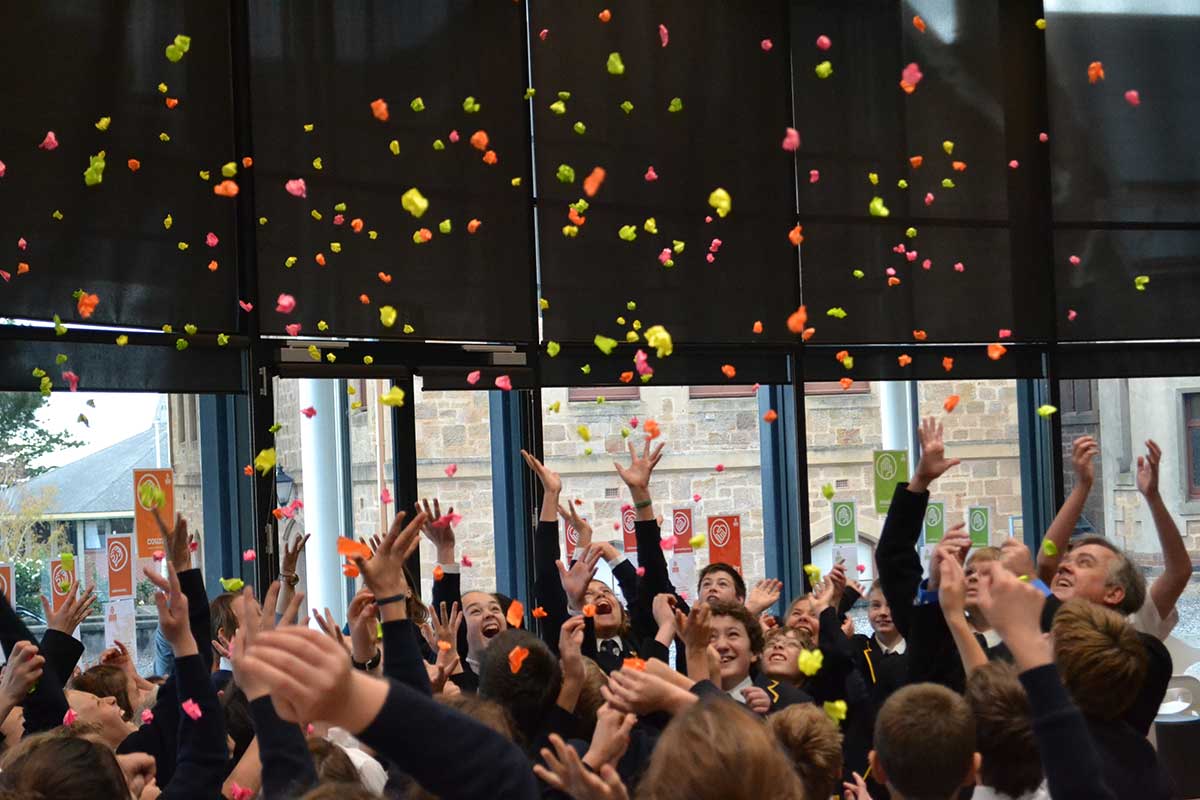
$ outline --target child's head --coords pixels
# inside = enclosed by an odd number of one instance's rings
[[[322,737],[312,736],[307,739],[309,754],[313,760],[318,780],[323,783],[332,782],[347,786],[356,784],[361,785],[359,774],[350,758],[342,748]]]
[[[210,603],[211,635],[214,640],[223,637],[227,640],[232,640],[238,628],[238,620],[232,604],[238,593],[226,592],[213,599]]]
[[[711,612],[709,623],[712,629],[711,645],[715,647],[720,658],[720,685],[723,690],[730,691],[749,676],[752,666],[760,661],[764,646],[763,632],[760,623],[740,602],[712,601],[709,605]]]
[[[672,719],[655,746],[647,771],[639,783],[637,794],[639,800],[692,800],[699,797],[758,797],[776,800],[803,800],[806,796],[804,787],[789,758],[763,723],[738,704],[725,698],[706,698]]]
[[[885,640],[891,639],[899,635],[894,623],[889,606],[880,583],[875,582],[867,595],[868,610],[867,610],[868,620],[875,634]]]
[[[476,591],[464,593],[462,599],[462,610],[468,655],[475,659],[481,659],[490,645],[492,639],[507,629],[506,617],[499,599],[494,594]]]
[[[479,694],[504,706],[512,716],[519,734],[529,742],[546,714],[556,701],[561,686],[562,676],[558,660],[545,644],[535,635],[527,631],[511,629],[500,633],[492,639],[481,661],[479,675]]]
[[[1018,797],[1034,790],[1041,784],[1043,776],[1039,754],[1033,734],[1029,700],[1017,677],[1017,669],[1005,661],[991,661],[973,671],[967,678],[965,698],[974,716],[976,731],[976,745],[982,759],[978,782],[1010,797]]]
[[[124,720],[129,721],[133,719],[133,710],[129,691],[130,679],[121,668],[111,665],[98,665],[88,669],[72,679],[67,688],[87,692],[102,698],[113,698],[120,709]]]
[[[716,562],[707,565],[701,569],[698,578],[698,593],[701,601],[706,602],[722,601],[744,603],[746,595],[746,588],[744,580],[735,568],[728,564]]]
[[[1124,714],[1136,698],[1136,687],[1141,686],[1148,668],[1148,655],[1137,633],[1120,613],[1083,599],[1075,599],[1064,604],[1055,614],[1052,630],[1056,662],[1064,684],[1075,702],[1085,715],[1101,719],[1115,719]],[[1134,688],[1129,690],[1113,691],[1113,687]]]
[[[819,636],[819,616],[816,612],[814,602],[811,595],[803,594],[793,600],[784,617],[784,627],[802,631],[814,640]]]
[[[816,649],[812,639],[806,631],[800,629],[773,627],[764,632],[764,648],[761,666],[762,672],[772,678],[801,686],[806,676],[800,671],[798,661],[801,651]]]
[[[890,696],[878,713],[874,734],[874,748],[870,754],[870,764],[876,780],[886,785],[894,798],[898,796],[910,800],[952,800],[962,786],[973,784],[981,759],[975,748],[976,731],[972,711],[961,696],[942,686],[926,683],[907,685]]]
[[[804,785],[807,798],[828,798],[838,795],[843,776],[842,735],[836,723],[820,708],[811,704],[794,704],[767,717],[767,724],[783,747],[791,756],[794,766]]]
[[[130,792],[123,774],[111,749],[91,738],[72,735],[69,729],[60,729],[28,737],[6,754],[0,767],[0,790],[8,790],[18,797],[42,797],[57,800],[129,800]]]
[[[605,638],[628,635],[630,624],[624,609],[609,586],[600,580],[590,581],[583,597],[584,604],[595,605],[594,622],[597,638]]]

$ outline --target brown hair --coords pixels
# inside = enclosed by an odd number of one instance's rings
[[[308,750],[313,762],[319,781],[337,783],[341,785],[361,784],[358,771],[349,757],[341,747],[321,737],[314,736],[307,739]]]
[[[767,725],[782,746],[791,756],[794,767],[804,785],[806,797],[814,799],[827,798],[838,795],[843,776],[843,737],[837,725],[823,710],[812,704],[795,704],[767,717]]]
[[[97,665],[72,678],[67,688],[91,693],[101,698],[114,697],[122,712],[122,718],[127,721],[133,720],[133,708],[128,692],[129,681],[125,672],[118,667],[111,665]]]
[[[1080,598],[1066,603],[1055,614],[1052,630],[1056,662],[1064,684],[1083,713],[1101,719],[1115,719],[1121,716],[1135,700],[1136,691],[1113,691],[1113,687],[1139,687],[1144,680],[1148,666],[1148,657],[1137,633],[1118,612]]]
[[[5,754],[0,766],[0,790],[11,790],[16,796],[29,800],[44,798],[55,800],[129,800],[129,791],[124,776],[112,752],[108,747],[60,728],[52,731],[28,737]]]
[[[811,650],[816,649],[818,646],[808,631],[800,629],[775,626],[764,631],[764,650],[777,638],[782,636],[786,637],[793,636],[798,639],[801,645],[804,649]]]
[[[1077,539],[1071,543],[1071,550],[1084,545],[1093,544],[1104,548],[1113,553],[1115,557],[1111,564],[1106,582],[1106,586],[1120,586],[1124,591],[1124,597],[1116,609],[1125,615],[1133,614],[1140,610],[1146,600],[1147,593],[1145,577],[1122,550],[1104,536],[1096,535],[1087,535]]]
[[[747,594],[746,585],[742,575],[732,565],[721,562],[713,562],[702,568],[697,578],[697,588],[708,575],[714,572],[722,572],[728,575],[734,583],[736,596],[740,601],[744,601]]]
[[[747,610],[742,603],[715,601],[708,604],[711,611],[711,617],[729,617],[735,619],[743,624],[750,640],[751,650],[753,654],[761,655],[765,646],[763,630],[757,618]]]
[[[970,550],[964,564],[964,569],[977,562],[981,563],[1001,561],[1002,550],[998,547],[990,545]]]
[[[921,683],[904,687],[890,696],[879,711],[874,732],[875,757],[885,775],[877,778],[907,798],[950,798],[970,777],[974,764],[976,730],[974,718],[965,700],[958,694],[940,685]],[[930,747],[929,742],[937,742],[937,747]]]
[[[435,700],[470,717],[503,736],[511,742],[515,736],[513,721],[507,710],[498,703],[475,694],[461,693],[452,695],[438,694]]]
[[[334,782],[326,782],[320,784],[302,796],[301,800],[378,800],[378,796],[364,787],[359,783],[350,784]]]
[[[637,800],[691,800],[711,797],[752,800],[769,797],[773,800],[805,800],[805,789],[791,762],[767,729],[758,719],[732,700],[720,697],[711,697],[694,704],[670,722],[655,746],[648,768],[638,787]]]
[[[574,713],[580,722],[582,727],[579,733],[587,733],[582,738],[590,740],[595,728],[598,710],[605,701],[601,693],[601,688],[607,686],[608,677],[601,667],[591,658],[583,657],[584,669],[584,679],[575,708]]]
[[[1028,697],[1017,676],[1017,670],[1012,664],[1002,661],[991,661],[974,670],[967,678],[965,698],[974,715],[976,728],[976,747],[982,758],[980,774],[981,783],[1011,797],[1018,797],[1037,788],[1042,783],[1043,775],[1039,753],[1032,729],[1032,713]]]
[[[238,595],[237,593],[227,592],[219,595],[210,602],[211,636],[213,640],[217,639],[220,632],[227,640],[231,640],[238,628],[238,621],[233,608],[233,601]],[[268,613],[273,613],[274,609],[268,609]]]

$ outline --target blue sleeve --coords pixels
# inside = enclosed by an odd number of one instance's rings
[[[175,773],[162,794],[162,798],[194,798],[219,796],[226,772],[228,753],[223,713],[202,654],[176,658],[176,676],[180,707],[178,734],[178,746]],[[194,721],[184,710],[182,705],[190,700],[199,707],[200,714]]]

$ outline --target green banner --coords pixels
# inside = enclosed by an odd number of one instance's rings
[[[987,547],[990,543],[990,508],[982,506],[971,506],[968,510],[968,530],[971,541],[973,547]]]
[[[852,501],[834,501],[832,505],[833,527],[833,539],[835,544],[855,544],[857,540],[857,520],[856,503]]]
[[[929,502],[924,519],[924,528],[925,544],[930,545],[936,544],[941,541],[945,533],[944,502]]]
[[[899,482],[907,481],[909,472],[907,451],[901,450],[875,450],[873,454],[873,464],[875,511],[879,514],[886,514],[890,506],[892,497],[896,486]]]

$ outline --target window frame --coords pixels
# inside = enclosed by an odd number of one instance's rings
[[[567,402],[596,402],[599,397],[604,397],[606,402],[637,402],[641,400],[640,386],[630,385],[631,386],[568,387]]]
[[[1200,391],[1182,392],[1183,415],[1187,486],[1187,496],[1189,500],[1200,500],[1200,476],[1194,468],[1196,454],[1193,449],[1192,431],[1200,428]]]

